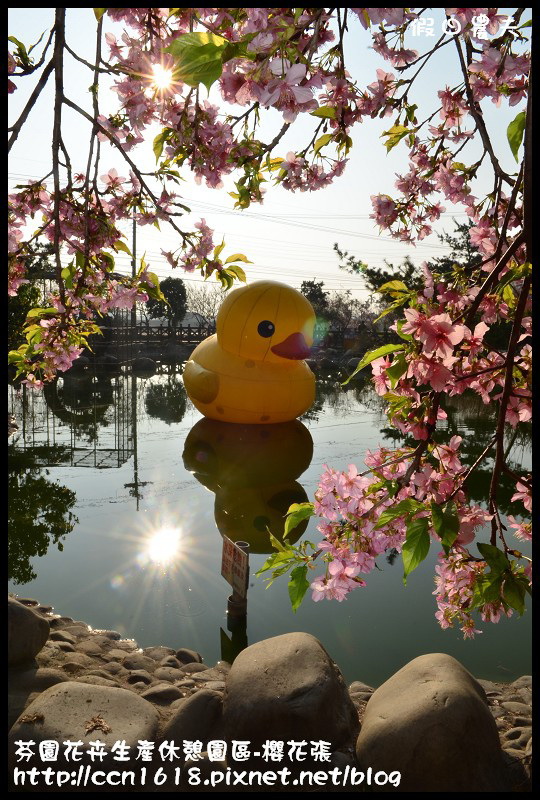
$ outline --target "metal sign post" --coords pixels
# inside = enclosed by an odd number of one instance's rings
[[[227,608],[228,622],[227,626],[230,631],[238,634],[241,630],[244,634],[240,637],[243,643],[240,649],[247,646],[246,630],[247,612],[247,594],[249,575],[249,543],[241,541],[235,543],[223,535],[223,545],[221,574],[232,587],[233,593],[228,597]]]

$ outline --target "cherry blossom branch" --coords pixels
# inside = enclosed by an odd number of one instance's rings
[[[60,255],[61,228],[60,223],[60,186],[59,163],[59,152],[62,140],[61,129],[63,94],[63,50],[65,39],[65,9],[55,9],[55,41],[54,48],[55,94],[52,147],[54,193],[53,208],[54,230],[54,248],[56,279],[58,284],[61,303],[65,308],[65,289],[61,274],[62,270]]]
[[[524,485],[524,486],[532,491],[532,484],[530,481],[523,477],[518,476],[507,464],[504,460],[502,464],[502,469],[508,474],[515,480],[520,483]]]
[[[504,460],[504,429],[506,421],[506,413],[513,385],[513,364],[521,329],[521,324],[531,284],[531,279],[529,275],[523,283],[518,302],[507,352],[507,364],[502,396],[500,402],[499,413],[496,431],[497,445],[495,461],[489,492],[489,507],[490,513],[495,513],[500,474],[503,468]],[[495,544],[496,526],[493,519],[491,543]]]
[[[467,479],[470,475],[479,465],[484,459],[487,454],[491,449],[496,442],[496,436],[493,437],[489,444],[485,447],[483,451],[471,467],[468,468],[466,472],[461,478],[461,482],[451,494],[447,499],[447,502],[451,501],[454,497],[463,487]]]
[[[465,84],[465,88],[471,114],[475,121],[483,143],[489,155],[495,174],[513,186],[514,182],[510,177],[501,167],[497,158],[494,152],[490,137],[486,127],[482,112],[474,97],[469,79],[469,75],[459,40],[456,36],[454,40],[456,47]]]
[[[470,326],[475,314],[488,291],[497,278],[500,272],[523,243],[525,239],[525,233],[521,231],[485,279],[469,309],[461,313],[453,322],[454,324],[464,318],[464,325]],[[488,261],[492,260],[491,256]]]
[[[133,171],[139,182],[154,204],[157,210],[166,213],[153,192],[144,180],[143,175],[138,168],[113,135],[96,120],[82,108],[65,96],[62,102],[79,113],[91,123],[95,125],[100,132],[107,136],[109,140],[120,152]],[[185,243],[190,241],[189,235],[180,229],[173,220],[169,218],[168,222],[181,237]]]

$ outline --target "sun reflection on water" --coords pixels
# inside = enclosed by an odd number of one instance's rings
[[[152,533],[147,541],[145,550],[142,554],[143,558],[146,557],[153,563],[164,567],[171,566],[177,561],[181,554],[182,550],[182,533],[180,528],[176,527],[163,527]]]

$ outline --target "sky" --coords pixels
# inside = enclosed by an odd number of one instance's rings
[[[183,201],[193,210],[182,225],[187,231],[202,217],[215,232],[216,245],[225,237],[226,246],[222,256],[242,251],[253,263],[246,266],[248,281],[271,278],[299,288],[303,280],[323,281],[325,290],[351,290],[355,297],[367,297],[360,278],[340,271],[333,244],[372,266],[383,266],[385,259],[397,265],[408,254],[416,264],[445,254],[448,250],[434,234],[413,247],[394,241],[369,218],[372,211],[370,196],[381,193],[398,194],[394,187],[396,173],[407,173],[407,148],[398,146],[387,154],[380,134],[391,125],[391,118],[368,120],[352,128],[353,147],[345,174],[328,187],[317,192],[292,193],[269,182],[264,203],[242,211],[234,209],[234,201],[227,193],[235,189],[230,175],[221,190],[197,185],[187,170],[179,190]],[[9,186],[47,175],[51,162],[53,87],[49,80],[8,159]],[[149,226],[137,227],[137,257],[144,255],[151,268],[161,279],[173,274],[191,284],[202,284],[202,276],[171,269],[160,252],[178,248],[179,236],[164,223],[159,231]],[[363,87],[375,80],[377,68],[396,72],[369,47],[371,38],[355,17],[350,20],[345,49],[347,69]],[[437,90],[460,83],[451,45],[440,49],[414,88],[411,98],[422,109],[436,110]],[[10,8],[7,32],[30,46],[52,25],[54,8]],[[481,104],[503,168],[515,171],[516,166],[506,139],[506,128],[522,107],[509,107],[505,100],[498,109],[488,99]],[[92,9],[67,9],[66,39],[72,49],[85,58],[93,59],[95,20]],[[85,171],[89,126],[69,108],[64,109],[66,137],[75,170]],[[65,66],[66,95],[89,110],[90,71],[72,59]],[[301,114],[274,154],[284,157],[289,150],[300,150],[311,138],[315,119]],[[33,87],[33,78],[17,81],[20,88],[9,97],[8,114],[11,125],[18,117]],[[150,148],[153,137],[160,131],[157,127],[147,135],[148,143],[129,153],[144,170],[151,170],[156,162]],[[129,175],[119,153],[107,144],[102,147],[102,175],[114,166],[120,175]],[[467,220],[463,210],[443,201],[447,210],[438,225],[438,231],[452,232],[455,223]],[[270,109],[263,115],[262,139],[269,142],[283,123],[280,112]],[[104,86],[100,94],[101,111],[107,113],[117,109],[117,96]],[[407,39],[406,45],[421,51],[436,41],[423,34]],[[433,29],[437,38],[444,15],[443,9],[430,9],[421,16],[433,19]],[[116,259],[117,270],[128,275],[131,271],[129,255],[120,253]],[[477,196],[490,190],[487,172],[480,179]],[[121,34],[122,27],[110,22],[105,14],[105,29]],[[464,151],[464,161],[472,164],[475,146]],[[222,103],[213,86],[209,99]],[[131,247],[131,225],[124,229]],[[512,9],[501,9],[499,13],[510,13]]]

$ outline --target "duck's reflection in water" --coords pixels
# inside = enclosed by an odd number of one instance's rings
[[[247,425],[227,423],[204,418],[195,425],[186,438],[183,459],[186,469],[194,474],[198,481],[215,494],[215,519],[220,532],[232,540],[249,542],[251,553],[269,553],[273,551],[269,533],[281,540],[284,532],[285,516],[290,504],[308,502],[308,496],[297,480],[310,465],[313,453],[313,441],[309,431],[299,420],[271,425]],[[295,543],[307,527],[308,521],[304,520],[289,535],[288,542]]]

